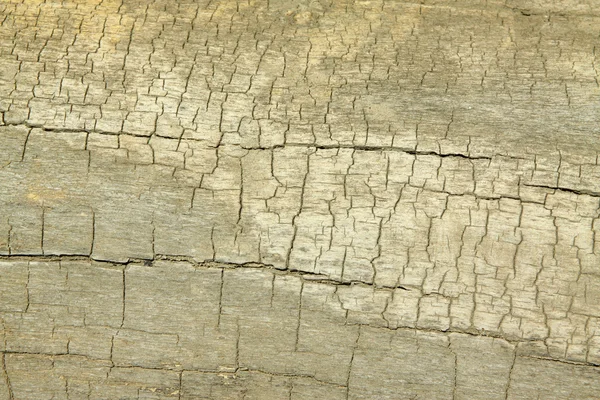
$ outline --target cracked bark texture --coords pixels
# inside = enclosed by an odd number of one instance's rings
[[[600,5],[597,0],[531,1],[491,1],[209,0],[6,0],[0,3],[0,340],[1,358],[0,399],[591,399],[600,397]]]

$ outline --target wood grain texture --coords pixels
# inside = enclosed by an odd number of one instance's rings
[[[492,1],[228,0],[80,0],[6,0],[0,8],[0,399],[595,399],[600,391],[600,5],[597,0],[531,1]]]

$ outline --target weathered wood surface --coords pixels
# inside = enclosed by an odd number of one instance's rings
[[[533,1],[337,1],[4,0],[0,4],[0,301],[1,338],[0,399],[600,399],[600,4],[597,0]]]

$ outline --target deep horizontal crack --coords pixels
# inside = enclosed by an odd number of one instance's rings
[[[457,153],[440,153],[432,151],[421,151],[409,148],[392,146],[343,145],[326,145],[295,143],[287,143],[266,147],[260,147],[239,146],[245,150],[269,150],[282,149],[288,147],[298,147],[319,150],[340,150],[344,149],[371,152],[399,152],[412,155],[421,156],[434,156],[442,158],[459,158],[471,160],[492,160],[494,156],[501,156],[497,153],[492,156],[471,156],[467,154]],[[84,129],[62,128],[46,127],[40,124],[34,124],[26,122],[20,123],[8,123],[3,126],[22,126],[31,129],[39,129],[46,132],[84,133],[88,134],[92,133],[104,135],[115,136],[123,135],[137,137],[150,138],[154,136],[169,140],[173,140],[178,142],[193,141],[206,142],[199,139],[185,137],[177,138],[160,136],[154,133],[149,135],[141,135],[125,131],[111,132],[93,129]],[[218,144],[215,146],[206,145],[210,148],[216,148],[227,145]],[[507,156],[503,157],[516,158]]]
[[[376,289],[389,290],[399,289],[407,291],[412,290],[407,286],[400,285],[396,286],[377,285],[367,282],[354,280],[344,281],[332,279],[326,275],[313,272],[294,269],[286,269],[278,268],[270,264],[266,264],[254,262],[237,263],[218,260],[209,260],[199,261],[189,257],[159,254],[153,259],[141,259],[131,258],[127,261],[119,261],[96,259],[89,256],[73,255],[50,256],[46,255],[6,255],[0,256],[0,261],[44,261],[48,262],[69,261],[79,261],[113,265],[123,267],[130,265],[140,265],[151,267],[155,261],[174,262],[183,262],[198,268],[212,268],[231,269],[235,268],[256,269],[265,269],[281,275],[292,275],[308,281],[338,286],[352,286],[356,285],[372,287]]]
[[[543,188],[558,191],[576,194],[577,195],[587,195],[592,197],[596,197],[600,198],[600,192],[592,191],[584,189],[574,189],[565,187],[555,186],[540,185],[530,184],[523,184],[523,186],[532,187]]]
[[[550,357],[537,356],[531,355],[519,355],[519,357],[546,361],[572,365],[590,367],[600,367],[600,363],[586,362],[582,362],[563,359],[558,359]]]
[[[435,156],[443,158],[450,157],[455,157],[472,160],[492,160],[492,156],[471,156],[460,153],[439,153],[432,151],[421,151],[404,147],[388,146],[347,145],[322,145],[314,144],[292,143],[287,143],[285,144],[277,145],[266,147],[242,147],[246,150],[267,150],[282,149],[288,147],[298,147],[319,150],[342,150],[344,149],[370,152],[381,152],[385,151],[390,152],[399,152],[412,155],[427,156]]]

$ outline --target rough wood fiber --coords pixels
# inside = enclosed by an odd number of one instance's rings
[[[531,1],[473,1],[247,0],[77,0],[7,0],[0,3],[0,399],[592,399],[600,397],[600,5],[597,0]]]

